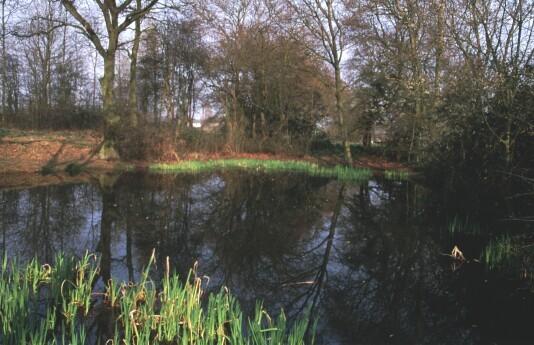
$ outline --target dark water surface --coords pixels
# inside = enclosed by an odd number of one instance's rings
[[[488,217],[483,209],[484,199],[477,206],[483,210],[466,215],[458,211],[460,203],[450,199],[448,207],[431,191],[415,183],[373,180],[359,184],[344,183],[300,175],[233,172],[196,175],[153,175],[127,174],[119,177],[105,176],[91,184],[63,185],[0,191],[1,250],[9,255],[27,259],[38,255],[41,261],[50,261],[58,251],[79,255],[87,251],[100,253],[103,281],[113,275],[120,280],[135,281],[155,247],[158,268],[162,269],[166,256],[182,278],[197,261],[197,274],[209,277],[208,290],[218,291],[224,285],[238,298],[245,312],[251,312],[258,298],[273,314],[282,307],[291,319],[311,304],[313,315],[319,317],[317,341],[327,344],[534,344],[534,302],[530,272],[523,272],[521,263],[492,269],[480,259],[494,230],[508,225]],[[470,262],[462,263],[445,256],[456,244]]]

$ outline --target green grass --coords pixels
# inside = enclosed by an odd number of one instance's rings
[[[410,175],[408,171],[396,170],[385,170],[384,174],[385,178],[389,180],[400,181],[404,181],[409,179]]]
[[[112,339],[108,339],[106,343],[123,344],[304,344],[309,323],[309,311],[289,328],[283,311],[277,319],[271,318],[265,311],[261,303],[257,303],[255,315],[245,323],[238,301],[224,288],[218,293],[205,294],[203,281],[192,270],[184,283],[171,273],[167,262],[165,277],[158,284],[150,279],[149,273],[154,262],[154,254],[142,275],[141,281],[135,284],[120,283],[111,278],[104,292],[95,292],[92,288],[99,273],[98,258],[94,255],[86,255],[79,260],[58,254],[52,264],[40,265],[36,259],[25,265],[5,256],[0,271],[0,344],[84,344],[87,337],[86,325],[90,324],[97,313],[92,308],[106,309],[114,322],[115,331]]]
[[[149,167],[150,172],[167,173],[197,173],[222,169],[238,169],[276,173],[277,172],[305,173],[315,177],[333,178],[345,181],[360,181],[370,179],[372,175],[371,169],[357,169],[338,165],[333,167],[324,167],[314,163],[298,161],[265,160],[243,159],[220,159],[222,160],[198,161],[188,161],[176,164],[154,164]]]

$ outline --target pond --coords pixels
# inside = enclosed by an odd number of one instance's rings
[[[125,281],[136,281],[155,248],[156,260],[155,280],[160,275],[167,258],[181,277],[186,277],[190,268],[197,264],[196,274],[205,277],[207,291],[218,291],[224,285],[237,297],[245,313],[252,313],[257,299],[262,301],[269,312],[275,314],[282,308],[291,321],[311,305],[313,317],[318,317],[316,342],[320,344],[513,344],[531,343],[534,320],[534,302],[531,276],[520,261],[529,260],[533,256],[524,256],[506,265],[484,261],[483,256],[491,246],[491,233],[504,226],[481,199],[471,211],[463,208],[469,197],[445,200],[437,193],[412,181],[394,181],[377,178],[359,183],[349,183],[297,174],[273,174],[230,170],[211,173],[167,175],[133,173],[100,176],[91,183],[57,185],[24,189],[5,189],[0,191],[1,248],[4,254],[27,261],[37,255],[42,262],[50,261],[57,252],[81,255],[87,251],[100,254],[102,282],[113,276]],[[462,251],[467,261],[456,260],[448,256],[455,245]]]

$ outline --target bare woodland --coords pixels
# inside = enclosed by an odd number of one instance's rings
[[[104,131],[101,158],[149,158],[154,148],[164,141],[179,151],[185,141],[195,149],[309,154],[315,143],[340,143],[346,164],[351,164],[356,150],[373,151],[380,140],[380,153],[412,163],[434,162],[439,166],[466,167],[491,165],[513,170],[532,166],[534,141],[534,2],[522,0],[237,0],[150,0],[100,1],[2,0],[1,43],[1,123],[5,126],[36,129],[96,129]],[[194,121],[216,124],[209,132],[193,129]]]

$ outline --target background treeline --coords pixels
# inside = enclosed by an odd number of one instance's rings
[[[308,153],[312,150],[341,147],[343,156],[349,164],[356,148],[350,143],[359,143],[358,150],[374,151],[414,163],[433,162],[456,169],[527,168],[534,165],[534,78],[533,51],[534,3],[521,0],[239,0],[201,0],[189,2],[130,0],[121,3],[36,0],[2,0],[1,5],[1,120],[4,126],[45,129],[103,128],[108,145],[125,158],[170,158],[184,149],[271,152]],[[210,133],[192,130],[194,120],[202,118],[210,128]]]

